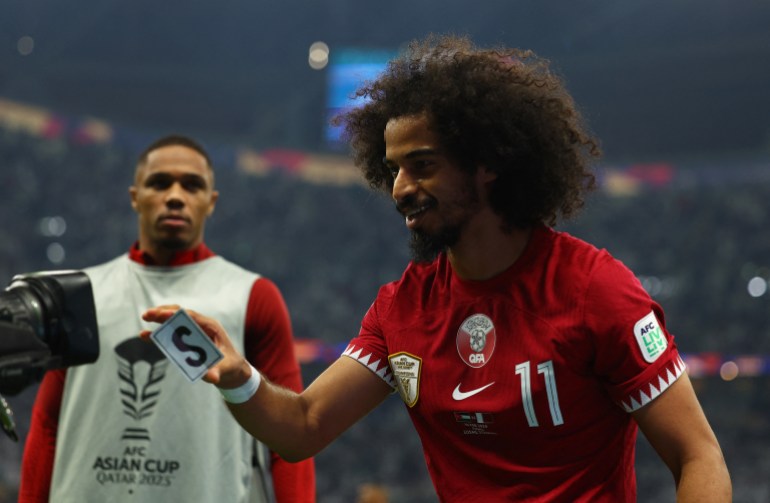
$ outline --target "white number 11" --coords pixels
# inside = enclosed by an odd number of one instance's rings
[[[564,423],[559,404],[553,362],[550,360],[537,365],[538,374],[543,374],[544,376],[551,417],[554,427]],[[515,372],[521,377],[521,392],[524,409],[527,420],[530,427],[535,427],[539,426],[532,399],[530,369],[530,362],[526,361],[515,366]]]

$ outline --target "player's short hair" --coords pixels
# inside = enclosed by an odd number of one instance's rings
[[[161,137],[154,141],[148,146],[144,150],[139,156],[137,164],[139,167],[146,163],[150,153],[158,149],[168,146],[173,146],[177,145],[189,148],[200,154],[206,161],[209,168],[213,170],[213,166],[209,155],[205,148],[197,141],[187,136],[176,134],[172,134]]]

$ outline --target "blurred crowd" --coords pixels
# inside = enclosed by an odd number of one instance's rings
[[[642,187],[622,197],[599,189],[578,219],[559,227],[610,251],[637,273],[644,286],[665,309],[667,323],[683,354],[713,354],[717,360],[735,355],[770,356],[770,292],[765,293],[770,275],[770,181],[739,176],[699,181],[696,165],[685,183]],[[344,187],[307,183],[277,171],[257,177],[226,165],[216,165],[216,184],[222,196],[207,229],[207,243],[215,252],[273,279],[285,294],[297,338],[342,344],[357,333],[360,320],[382,283],[397,279],[409,259],[404,226],[388,199],[358,184]],[[127,201],[136,153],[117,143],[77,142],[62,137],[46,138],[0,126],[0,285],[7,285],[14,274],[40,270],[75,269],[99,263],[127,250],[136,235],[135,218]],[[353,502],[360,487],[370,483],[382,485],[392,501],[435,502],[418,442],[403,406],[395,395],[317,457],[319,502]],[[770,379],[766,365],[750,375],[727,380],[711,374],[694,378],[697,393],[720,440],[733,478],[735,502],[770,502]],[[641,438],[638,451],[639,501],[674,502],[672,477]],[[22,443],[0,438],[0,502],[15,501]],[[23,442],[35,389],[33,385],[18,396],[9,397]],[[326,366],[325,360],[303,365],[306,385]],[[741,172],[726,159],[721,167],[725,173]]]

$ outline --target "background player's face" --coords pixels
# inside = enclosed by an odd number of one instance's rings
[[[218,195],[213,189],[213,174],[204,157],[194,150],[180,145],[170,145],[155,150],[149,153],[146,163],[137,169],[135,184],[130,189],[132,206],[139,216],[139,237],[140,247],[145,251],[162,250],[181,250],[193,248],[202,242],[205,220],[213,212]]]
[[[428,118],[423,114],[394,118],[389,121],[384,132],[386,148],[385,162],[395,177],[392,194],[397,209],[405,218],[406,225],[412,233],[412,249],[415,260],[431,260],[439,252],[453,245],[460,239],[463,232],[485,204],[485,197],[481,196],[483,188],[482,177],[464,170],[452,159],[445,154],[437,134],[431,130]]]

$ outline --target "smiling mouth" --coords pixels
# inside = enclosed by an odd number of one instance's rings
[[[411,209],[408,211],[404,212],[405,220],[407,226],[414,224],[418,218],[422,215],[429,209],[433,206],[429,204],[425,204],[416,208]]]

